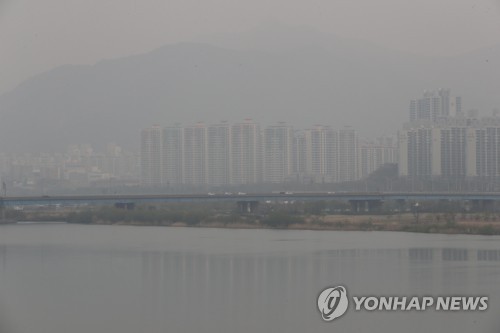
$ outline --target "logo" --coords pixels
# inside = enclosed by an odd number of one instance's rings
[[[486,311],[489,306],[489,296],[462,296],[456,295],[454,296],[351,296],[352,306],[352,311],[366,311],[370,312],[377,311],[411,311],[420,312],[428,310],[432,310],[442,312],[465,311]],[[324,321],[331,321],[342,316],[347,311],[350,302],[347,293],[346,288],[342,286],[328,288],[322,291],[318,297],[318,308]]]
[[[349,301],[348,300],[346,288],[342,286],[338,286],[336,287],[328,288],[322,291],[318,298],[318,307],[324,321],[331,321],[343,315],[347,310]]]

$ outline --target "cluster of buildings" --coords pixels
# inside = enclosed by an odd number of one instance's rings
[[[399,176],[404,177],[420,178],[441,177],[451,179],[470,177],[500,177],[500,117],[498,111],[493,111],[492,116],[480,118],[477,111],[472,110],[465,114],[462,110],[461,97],[451,97],[449,90],[440,90],[434,92],[425,92],[422,98],[410,101],[409,116],[409,122],[404,124],[403,128],[398,135],[399,157]]]
[[[500,112],[494,111],[489,117],[479,117],[477,111],[462,112],[462,97],[451,95],[449,90],[441,89],[435,91],[426,91],[421,98],[409,101],[409,121],[403,125],[396,138],[389,137],[370,140],[360,138],[356,130],[350,127],[335,129],[329,126],[317,125],[307,129],[296,129],[285,123],[262,127],[249,118],[239,123],[222,122],[217,124],[196,123],[188,126],[177,125],[164,127],[156,125],[142,130],[140,152],[129,152],[114,144],[108,144],[104,151],[97,152],[89,145],[72,145],[65,153],[11,154],[0,154],[0,177],[12,187],[32,189],[48,183],[81,187],[104,184],[141,185],[148,187],[163,186],[206,186],[247,185],[269,183],[291,183],[314,184],[347,182],[363,179],[386,163],[397,163],[400,179],[436,180],[481,179],[487,181],[500,176]]]
[[[70,186],[87,186],[105,181],[116,180],[129,181],[137,183],[140,176],[140,168],[139,157],[137,153],[126,151],[116,144],[108,144],[105,150],[97,153],[89,144],[70,145],[65,153],[9,154],[0,154],[0,167],[2,180],[8,182],[11,188],[33,189],[43,183],[50,184],[58,184]]]
[[[359,139],[355,129],[348,127],[336,131],[328,126],[315,126],[311,129],[297,130],[285,123],[261,128],[259,124],[247,118],[244,122],[232,124],[225,122],[209,125],[201,123],[183,127],[178,125],[163,127],[157,125],[141,130],[141,183],[146,186],[173,185],[209,185],[214,186],[293,182],[326,183],[353,181],[366,176],[385,163],[397,163],[397,148],[395,140],[388,138],[372,142]]]

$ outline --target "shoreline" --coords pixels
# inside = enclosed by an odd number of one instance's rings
[[[453,226],[430,224],[414,224],[386,225],[374,223],[370,224],[348,224],[343,226],[312,224],[294,224],[286,226],[271,226],[259,224],[243,223],[225,223],[219,222],[191,224],[180,222],[171,223],[167,222],[149,223],[133,221],[99,221],[88,223],[82,223],[48,220],[25,220],[21,221],[10,221],[6,223],[0,223],[0,225],[25,224],[63,224],[121,226],[146,227],[198,228],[223,229],[254,230],[260,229],[266,230],[301,231],[338,231],[385,232],[399,232],[429,234],[454,235],[467,235],[500,236],[500,223],[482,223],[478,225],[471,226],[467,224],[461,224]]]
[[[180,222],[171,223],[167,222],[152,223],[148,223],[133,221],[123,221],[115,222],[102,220],[90,223],[90,225],[134,226],[140,227],[145,226],[191,228],[235,229],[248,230],[262,229],[273,230],[291,230],[304,231],[308,230],[315,231],[362,231],[369,232],[373,231],[388,232],[402,232],[451,235],[484,235],[491,236],[500,235],[500,223],[487,223],[483,222],[477,223],[470,221],[453,225],[424,223],[420,224],[390,224],[373,222],[363,223],[347,223],[343,225],[309,223],[297,224],[293,224],[286,226],[270,226],[261,224],[249,223],[228,223],[218,222],[191,224]]]
[[[237,229],[302,230],[329,231],[383,231],[446,234],[481,235],[500,235],[500,213],[478,213],[462,214],[450,212],[446,213],[421,213],[418,217],[411,213],[391,214],[370,214],[363,215],[341,214],[309,214],[289,212],[272,212],[265,215],[244,215],[228,212],[180,210],[144,210],[128,211],[109,208],[103,208],[96,210],[37,212],[32,212],[17,216],[16,220],[7,219],[3,222],[29,221],[38,222],[66,222],[71,224],[148,226],[193,227]]]

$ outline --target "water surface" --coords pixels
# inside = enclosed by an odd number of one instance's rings
[[[214,229],[189,228],[25,224],[0,226],[0,333],[92,333],[183,332],[385,332],[498,332],[500,328],[499,310],[500,278],[500,237],[483,236],[410,234],[406,233]],[[322,322],[315,300],[323,288],[340,284],[347,286],[349,295],[486,295],[490,297],[490,309],[482,313],[448,312],[356,312],[351,309],[342,317],[331,323]]]

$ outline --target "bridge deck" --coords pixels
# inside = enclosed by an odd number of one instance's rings
[[[5,197],[0,199],[4,205],[9,206],[42,205],[100,205],[113,204],[119,202],[150,203],[187,202],[227,202],[250,201],[319,201],[323,200],[330,201],[390,201],[401,200],[410,201],[443,200],[458,201],[491,200],[496,201],[500,200],[500,193],[481,193],[477,192],[469,193],[441,193],[419,192],[397,193],[393,192],[357,193],[348,192],[344,193],[302,193],[298,192],[285,194],[275,193],[254,193],[242,195],[225,195],[219,194],[213,195],[205,194],[157,195],[92,195],[70,196],[39,196]]]

